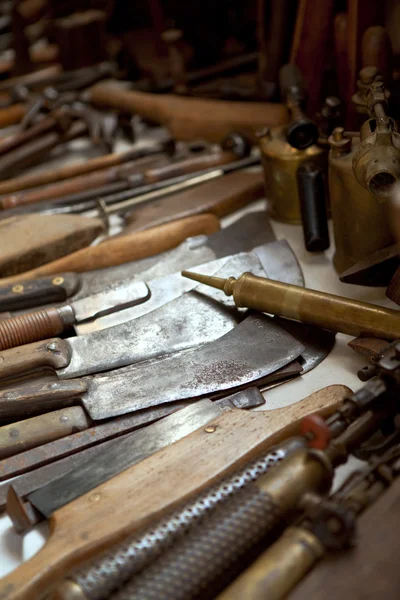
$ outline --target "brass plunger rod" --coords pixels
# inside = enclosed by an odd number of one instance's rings
[[[227,296],[233,295],[236,306],[250,308],[263,312],[300,321],[312,325],[354,336],[369,336],[391,340],[400,339],[400,312],[398,311],[339,296],[267,279],[247,273],[242,274],[238,279],[232,278],[226,279],[194,273],[182,270],[182,275],[196,281],[224,291]]]

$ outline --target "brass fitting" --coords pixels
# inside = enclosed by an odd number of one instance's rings
[[[361,143],[353,155],[353,170],[358,182],[372,194],[382,201],[390,196],[394,184],[400,177],[400,136],[393,120],[386,115],[387,105],[387,100],[383,83],[375,80],[371,85],[367,93],[368,109],[373,116],[362,125],[360,132]]]

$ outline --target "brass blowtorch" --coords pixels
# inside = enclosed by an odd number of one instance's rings
[[[279,74],[281,95],[287,106],[290,120],[289,125],[267,129],[260,133],[260,148],[261,152],[269,214],[275,220],[289,223],[298,224],[302,222],[300,203],[298,175],[299,169],[304,165],[312,165],[313,169],[318,169],[323,176],[327,169],[327,161],[328,137],[340,118],[341,103],[337,98],[331,97],[327,98],[318,116],[319,126],[306,116],[303,109],[307,98],[300,70],[295,65],[289,64],[282,67]],[[325,203],[325,198],[320,201]]]
[[[362,126],[359,134],[344,132],[343,128],[336,128],[329,140],[331,149],[329,156],[329,188],[336,249],[334,264],[339,273],[343,272],[363,258],[393,243],[389,198],[394,184],[400,177],[400,138],[395,122],[387,116],[387,94],[376,69],[368,67],[361,71],[357,94],[352,97],[358,112],[366,112],[371,116]]]

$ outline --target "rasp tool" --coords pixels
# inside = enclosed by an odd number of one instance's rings
[[[400,312],[364,302],[266,279],[248,272],[243,274],[236,280],[234,276],[226,279],[183,271],[181,275],[223,291],[228,296],[233,296],[236,306],[248,308],[300,321],[307,324],[314,325],[353,336],[365,336],[376,337],[388,340],[394,340],[400,338]]]
[[[299,420],[310,414],[318,412],[325,417],[332,414],[338,407],[349,390],[341,386],[330,386],[289,407],[270,411],[241,411],[234,409],[223,413],[185,438],[174,443],[67,505],[55,511],[50,518],[50,535],[45,545],[36,555],[0,581],[0,596],[8,600],[38,598],[50,591],[50,587],[60,580],[61,573],[67,574],[74,566],[81,566],[84,560],[93,557],[95,553],[111,548],[112,544],[158,520],[162,516],[205,491],[207,487],[222,480],[288,437],[299,434]]]
[[[148,280],[158,278],[179,271],[184,267],[188,268],[223,257],[251,250],[253,247],[275,241],[275,236],[265,211],[257,211],[245,215],[229,226],[213,234],[193,237],[188,239],[177,247],[161,254],[116,266],[83,273],[61,273],[57,275],[6,285],[0,285],[0,312],[26,309],[48,303],[63,302],[69,298],[76,300],[101,291],[108,285],[120,283],[134,276],[139,280]],[[287,268],[293,271],[293,277],[301,277],[301,270],[293,255],[293,261],[285,261]]]
[[[0,389],[0,416],[9,417],[47,409],[50,402],[54,409],[58,398],[65,399],[69,388],[79,385],[81,402],[92,419],[99,420],[185,399],[218,394],[223,395],[255,382],[260,383],[274,374],[279,381],[279,370],[299,357],[304,349],[303,345],[285,331],[271,318],[264,315],[249,315],[233,329],[215,341],[202,344],[200,347],[192,348],[116,370],[111,372],[70,381],[61,381],[48,384],[22,383],[18,386]],[[201,327],[206,329],[208,324],[206,318]]]

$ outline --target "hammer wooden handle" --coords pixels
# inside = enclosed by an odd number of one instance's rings
[[[211,214],[204,214],[183,219],[143,231],[109,239],[97,246],[82,249],[62,258],[37,268],[7,279],[0,280],[0,284],[6,284],[19,281],[67,271],[82,272],[118,265],[130,261],[155,255],[177,246],[187,238],[203,234],[207,235],[218,231],[220,227],[218,218]]]
[[[214,142],[221,142],[231,131],[239,131],[255,137],[255,132],[267,126],[281,125],[287,122],[287,110],[282,104],[272,103],[247,103],[191,98],[183,98],[169,94],[163,95],[157,95],[134,91],[128,91],[105,84],[98,84],[89,91],[89,97],[93,104],[143,116],[151,119],[167,127],[174,138],[180,140],[203,139]]]

